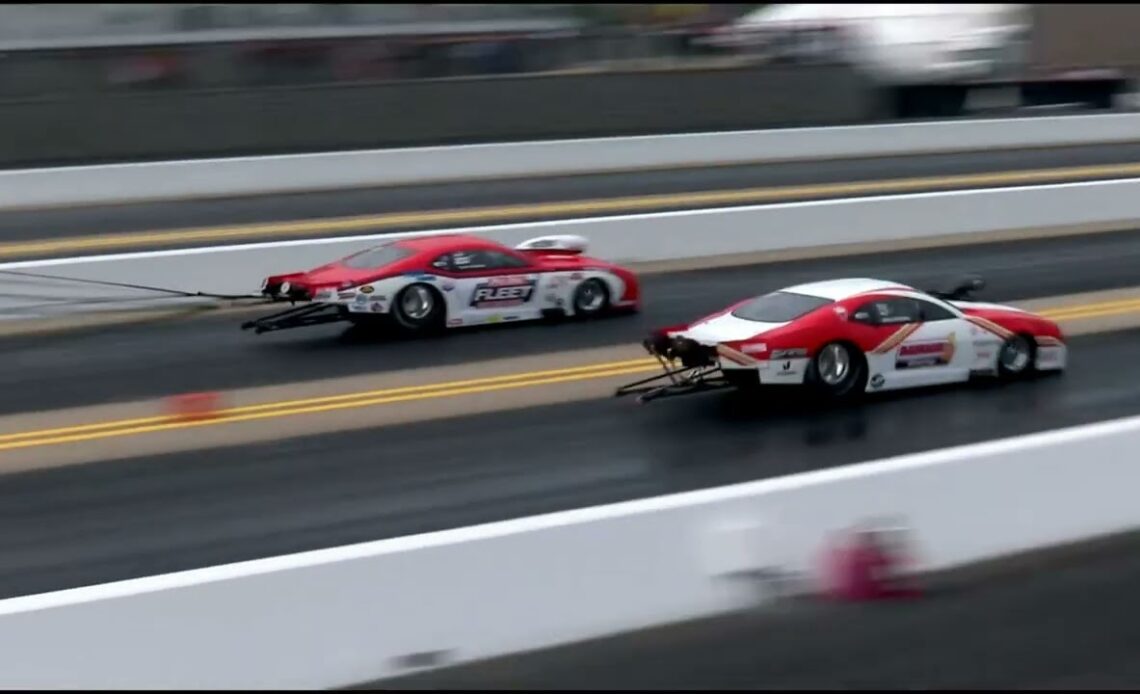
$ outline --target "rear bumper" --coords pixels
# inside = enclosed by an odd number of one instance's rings
[[[726,380],[744,387],[759,385],[803,385],[810,360],[804,350],[795,350],[796,354],[782,355],[777,350],[776,359],[761,359],[721,344],[710,345],[700,343],[690,338],[657,334],[645,341],[646,347],[650,353],[672,362],[679,362],[685,368],[704,368],[715,367],[720,369]]]

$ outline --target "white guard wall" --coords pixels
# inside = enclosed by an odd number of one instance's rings
[[[0,602],[0,673],[8,688],[328,688],[400,674],[400,659],[415,653],[442,652],[454,662],[543,647],[727,610],[746,604],[724,573],[765,567],[794,572],[812,571],[828,536],[862,520],[886,515],[903,520],[917,540],[924,568],[939,569],[1129,529],[1140,524],[1140,507],[1134,500],[1140,473],[1131,454],[1140,444],[1140,417],[897,458],[815,473],[342,548]]]
[[[52,206],[110,204],[160,200],[204,198],[497,178],[579,174],[666,167],[699,167],[712,165],[955,152],[974,150],[1047,147],[1140,141],[1140,114],[1122,113],[1102,115],[1018,118],[727,132],[397,149],[314,154],[33,169],[0,172],[0,210]]]
[[[408,234],[474,233],[512,244],[543,234],[582,234],[590,240],[589,254],[621,262],[641,262],[952,235],[971,235],[1004,230],[1061,228],[1085,224],[1119,224],[1123,229],[1140,219],[1140,179],[1078,183],[1000,189],[928,193],[592,218],[575,220],[490,226]],[[227,295],[256,293],[267,275],[309,269],[398,235],[391,234],[261,243],[190,250],[162,251],[0,264],[0,269],[65,277],[129,283],[194,292],[201,291]],[[170,306],[169,298],[154,302],[155,293],[9,276],[0,271],[0,317],[8,318],[133,307]],[[44,305],[52,299],[64,300],[53,306]],[[75,303],[81,300],[97,300],[105,303]]]

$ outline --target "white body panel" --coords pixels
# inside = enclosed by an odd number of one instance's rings
[[[880,391],[939,385],[967,381],[977,363],[977,351],[972,331],[973,325],[966,320],[952,319],[919,324],[918,328],[895,347],[884,352],[865,353],[868,366],[867,391]],[[993,349],[990,361],[996,363],[997,350]],[[988,343],[988,338],[979,336],[983,343]]]
[[[711,345],[726,341],[744,340],[782,326],[787,323],[766,323],[740,319],[726,313],[689,326],[687,330],[676,334],[681,335],[702,344]]]

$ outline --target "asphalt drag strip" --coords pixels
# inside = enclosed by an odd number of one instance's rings
[[[1140,329],[1075,337],[1069,373],[1022,383],[981,385],[879,395],[857,405],[825,408],[780,397],[748,405],[726,393],[635,405],[626,399],[602,398],[437,420],[142,457],[0,476],[0,596],[8,597],[361,542],[812,471],[903,454],[1140,414],[1140,365],[1134,356]]]

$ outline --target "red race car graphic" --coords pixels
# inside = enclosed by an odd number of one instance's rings
[[[1067,346],[1058,324],[1044,317],[1009,306],[968,300],[971,293],[985,286],[981,279],[971,279],[949,292],[927,292],[894,282],[856,278],[803,284],[747,299],[692,323],[659,330],[643,343],[648,351],[661,361],[665,373],[621,387],[617,395],[637,395],[641,400],[725,388],[757,390],[772,386],[800,386],[835,399],[867,392],[895,390],[963,382],[980,375],[1014,380],[1039,371],[1063,371],[1067,361]]]
[[[570,235],[539,237],[511,247],[478,236],[452,234],[400,239],[375,246],[312,270],[269,277],[263,282],[262,293],[269,299],[302,305],[246,323],[242,327],[259,333],[344,320],[359,324],[391,324],[413,332],[488,324],[534,320],[550,316],[586,318],[617,311],[637,311],[640,307],[640,288],[636,275],[629,269],[584,255],[588,240]]]

